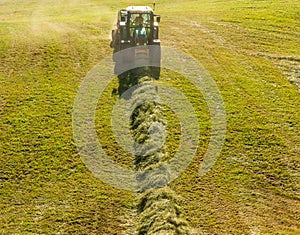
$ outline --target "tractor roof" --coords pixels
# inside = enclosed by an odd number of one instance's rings
[[[151,7],[147,6],[130,6],[125,9],[129,12],[131,12],[144,13],[144,12],[146,13],[153,12],[153,9]]]

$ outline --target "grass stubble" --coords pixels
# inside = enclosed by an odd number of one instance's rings
[[[198,176],[198,168],[208,143],[210,126],[208,113],[200,94],[183,78],[164,70],[160,80],[182,90],[193,104],[200,120],[201,134],[198,151],[193,161],[183,174],[170,185],[173,191],[181,196],[182,213],[189,222],[195,234],[299,234],[299,142],[300,124],[299,115],[300,99],[297,84],[299,80],[299,4],[295,1],[241,1],[183,1],[158,1],[157,10],[162,16],[160,36],[163,44],[177,48],[193,55],[210,73],[217,83],[225,103],[227,115],[227,134],[222,153],[213,169],[203,177]],[[0,82],[1,144],[0,175],[0,234],[124,234],[128,225],[127,217],[135,208],[135,194],[115,189],[94,178],[80,160],[72,138],[71,116],[73,102],[79,85],[86,73],[97,63],[111,53],[109,46],[109,35],[117,9],[127,6],[128,2],[84,1],[26,1],[2,1],[0,3]],[[99,140],[114,160],[130,168],[126,153],[118,149],[110,129],[110,114],[117,97],[111,95],[111,90],[118,85],[116,79],[107,89],[99,101],[99,112],[97,124]],[[166,147],[171,156],[176,150],[179,133],[171,114],[167,114],[169,133]],[[136,1],[136,5],[144,5],[144,1]]]

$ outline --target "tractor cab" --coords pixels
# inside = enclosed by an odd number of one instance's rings
[[[129,22],[130,26],[130,35],[133,40],[135,45],[142,45],[146,44],[149,37],[150,37],[151,27],[151,23],[150,25],[151,19],[151,15],[148,13],[134,13],[130,14],[130,20],[129,18],[130,24]]]
[[[158,38],[158,24],[160,21],[160,16],[155,14],[151,8],[147,6],[130,6],[125,9],[119,10],[118,13],[117,29],[112,31],[112,40],[111,45],[115,50],[115,52],[129,47],[141,45],[159,45],[160,41]]]

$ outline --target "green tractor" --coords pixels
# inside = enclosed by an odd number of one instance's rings
[[[137,61],[144,60],[144,65],[146,60],[146,62],[154,73],[154,77],[158,80],[160,69],[161,52],[160,48],[159,31],[158,23],[160,22],[160,16],[155,14],[154,13],[153,9],[147,6],[130,6],[125,9],[118,10],[118,15],[116,29],[112,30],[112,40],[109,46],[114,49],[113,54],[113,59],[116,64],[116,74],[118,74],[118,67],[128,67],[128,64],[136,63]]]

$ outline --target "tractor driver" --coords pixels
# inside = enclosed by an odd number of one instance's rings
[[[142,14],[141,13],[137,16],[136,17],[134,20],[134,24],[138,25],[142,25],[144,20]]]

